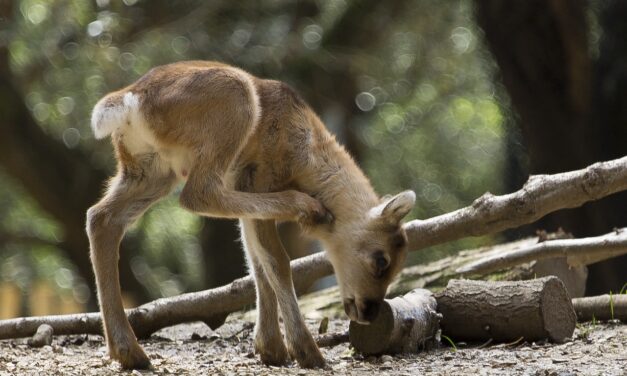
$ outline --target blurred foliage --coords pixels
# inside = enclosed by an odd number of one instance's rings
[[[356,3],[349,1],[311,1],[267,0],[252,2],[214,1],[122,1],[18,0],[9,45],[11,69],[33,116],[49,136],[63,142],[66,147],[82,149],[95,167],[113,171],[114,163],[108,142],[95,142],[89,128],[90,109],[100,97],[135,80],[153,66],[183,59],[223,60],[262,76],[286,80],[312,102],[331,130],[340,133],[347,126],[354,130],[363,146],[359,161],[380,193],[393,193],[405,189],[415,189],[419,202],[411,218],[425,218],[463,207],[487,190],[502,194],[507,105],[492,79],[496,67],[480,41],[481,35],[473,20],[470,0],[441,2],[433,0],[406,2],[401,12],[385,22],[370,17],[362,20],[372,25],[368,34],[359,37],[373,42],[353,47],[335,48],[336,42],[351,35],[351,30],[336,30],[339,24]],[[0,171],[0,232],[31,239],[0,244],[1,279],[15,281],[25,290],[34,279],[48,279],[84,300],[84,287],[74,288],[76,275],[70,262],[62,258],[55,246],[63,232],[19,187]],[[162,201],[133,227],[130,236],[142,238],[144,247],[132,261],[132,270],[157,298],[203,287],[203,253],[196,237],[202,221],[179,208],[175,197]],[[309,67],[315,67],[318,72],[332,72],[341,67],[357,86],[349,101],[356,108],[346,109],[331,92],[315,91]],[[471,239],[438,248],[438,253],[482,243],[490,239]],[[431,256],[421,251],[412,261]],[[348,118],[337,115],[348,110]]]

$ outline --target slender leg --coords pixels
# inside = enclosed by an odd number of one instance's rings
[[[87,211],[87,231],[90,243],[91,257],[95,273],[100,307],[103,315],[104,330],[109,350],[110,356],[120,362],[123,368],[150,368],[150,361],[138,343],[123,309],[118,269],[119,245],[127,227],[153,203],[170,192],[174,181],[174,175],[156,178],[119,173],[113,180],[111,185],[103,199]]]
[[[206,216],[228,218],[295,220],[305,226],[332,222],[332,216],[319,201],[304,193],[294,190],[266,193],[254,193],[230,190],[223,185],[220,170],[215,170],[215,165],[202,156],[191,170],[189,177],[181,193],[180,199],[182,206],[192,211]]]
[[[257,299],[257,318],[254,333],[254,338],[255,350],[260,356],[263,363],[270,365],[285,365],[288,359],[288,353],[282,338],[279,322],[277,300],[276,296],[270,285],[254,250],[255,247],[259,248],[259,246],[253,224],[250,220],[240,220],[240,227],[242,240],[249,264],[251,272],[255,280]]]
[[[253,259],[258,261],[268,284],[274,292],[284,321],[288,353],[302,366],[307,368],[324,367],[325,361],[321,354],[305,324],[299,309],[291,275],[289,258],[280,240],[274,220],[242,220],[242,227],[247,246],[247,252],[253,255]],[[272,303],[267,305],[259,304],[260,314],[258,325],[267,323],[269,319],[265,317],[261,317],[264,312],[269,314],[273,313],[268,308]],[[268,293],[264,295],[260,298],[267,298]],[[260,335],[265,339],[266,333]],[[265,282],[257,282],[260,286]],[[258,333],[264,333],[261,328]]]

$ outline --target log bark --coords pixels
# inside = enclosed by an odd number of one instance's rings
[[[494,255],[477,261],[457,269],[457,273],[488,273],[532,261],[544,259],[566,257],[568,264],[572,267],[576,267],[590,264],[627,253],[627,228],[623,228],[601,236],[578,239],[565,239],[549,240],[535,244],[531,246],[513,250],[503,254]]]
[[[521,190],[507,195],[495,196],[488,193],[477,199],[472,205],[447,214],[424,220],[415,220],[404,224],[408,237],[410,250],[416,250],[466,237],[490,234],[531,222],[552,211],[579,206],[588,201],[599,199],[613,193],[627,189],[627,156],[616,160],[597,163],[581,170],[552,175],[532,176]],[[159,299],[128,311],[129,319],[137,337],[144,338],[166,326],[192,321],[203,321],[216,328],[223,322],[228,314],[254,304],[254,284],[251,277],[244,277],[228,285],[210,290]],[[73,315],[24,318],[0,321],[0,339],[31,336],[42,323],[49,323],[57,334],[101,333],[99,313]],[[296,289],[301,293],[316,280],[333,273],[333,268],[323,252],[292,261],[292,273]]]
[[[439,329],[439,324],[441,317],[436,311],[436,302],[430,290],[416,289],[407,294],[384,302],[376,319],[368,325],[364,325],[351,321],[349,328],[349,334],[350,342],[355,349],[365,354],[376,354],[413,353],[436,342],[436,335]]]
[[[450,280],[446,289],[435,295],[439,311],[444,316],[441,324],[443,333],[455,340],[482,341],[489,339],[496,341],[511,341],[522,337],[528,341],[547,339],[559,343],[572,336],[576,322],[576,316],[570,299],[561,281],[555,277],[546,277],[539,279],[524,281],[488,281]]]
[[[620,320],[626,322],[627,320],[627,295],[623,294],[617,295],[611,295],[607,294],[593,297],[577,298],[573,299],[573,306],[576,313],[578,321],[605,320]]]

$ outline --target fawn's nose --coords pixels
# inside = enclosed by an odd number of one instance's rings
[[[355,321],[361,324],[368,324],[374,320],[377,316],[379,312],[381,306],[381,302],[376,300],[366,299],[344,299],[344,308],[346,313],[352,321]]]
[[[376,318],[380,310],[381,302],[373,300],[364,300],[357,304],[358,312],[359,317],[362,321],[371,322]]]

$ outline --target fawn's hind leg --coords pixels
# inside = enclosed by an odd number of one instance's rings
[[[173,173],[166,176],[152,176],[145,170],[131,172],[127,170],[118,172],[104,197],[87,211],[87,231],[90,243],[91,258],[96,278],[100,308],[103,316],[104,330],[110,356],[120,362],[123,368],[128,369],[138,368],[143,369],[150,367],[150,361],[138,343],[123,309],[118,269],[119,245],[127,227],[152,204],[170,192],[175,181]]]
[[[247,252],[253,254],[258,261],[268,284],[274,292],[283,318],[288,352],[302,367],[309,368],[324,367],[325,361],[306,326],[299,309],[291,275],[290,260],[280,240],[275,221],[271,220],[242,220],[242,230],[246,244]],[[269,314],[268,307],[259,305],[259,316],[265,311]],[[268,323],[272,319],[265,317],[260,319],[257,325]],[[264,285],[256,274],[257,286]],[[264,338],[268,338],[270,334],[264,334]],[[261,332],[266,328],[260,328]]]

